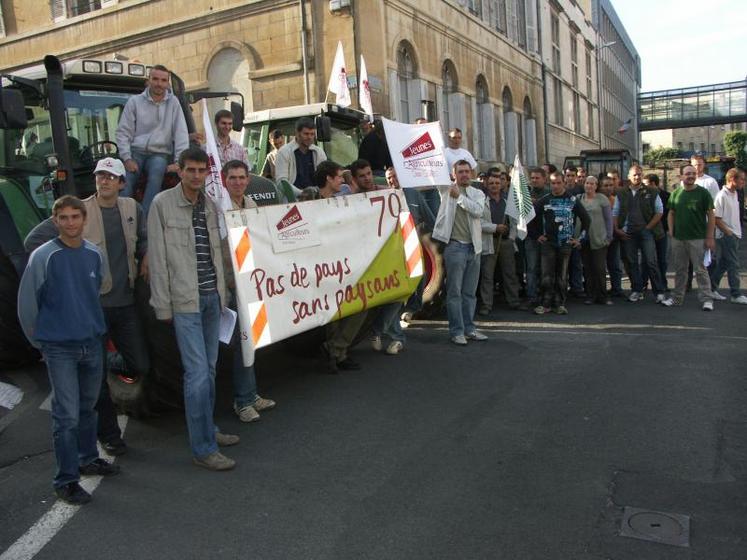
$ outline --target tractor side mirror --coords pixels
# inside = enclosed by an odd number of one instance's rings
[[[232,127],[234,131],[238,132],[242,131],[244,122],[244,109],[242,104],[232,101],[230,104],[230,111],[232,115],[233,123]]]
[[[316,134],[316,138],[318,142],[331,142],[331,121],[329,117],[325,116],[317,116],[315,119]]]
[[[2,89],[0,92],[0,128],[5,129],[26,129],[28,122],[27,115],[23,95],[20,91],[12,89]]]

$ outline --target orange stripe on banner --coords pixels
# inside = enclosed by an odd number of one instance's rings
[[[265,329],[267,325],[267,318],[266,307],[263,303],[260,308],[256,318],[252,326],[252,337],[254,345],[256,346]]]
[[[421,249],[419,244],[407,260],[408,273],[411,274],[418,263],[421,259],[422,255],[421,254]]]
[[[407,240],[410,234],[415,228],[414,222],[411,213],[408,218],[402,226],[402,233],[403,239]]]
[[[243,234],[235,250],[236,260],[237,258],[238,269],[241,270],[244,261],[247,255],[251,249],[251,243],[248,235],[248,231],[245,229]]]

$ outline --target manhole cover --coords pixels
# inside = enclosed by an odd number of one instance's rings
[[[689,529],[690,521],[689,516],[678,514],[654,511],[629,507],[625,507],[621,528],[620,535],[638,539],[684,547],[689,547]]]

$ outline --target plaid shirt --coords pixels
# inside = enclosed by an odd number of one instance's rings
[[[248,165],[249,165],[246,149],[235,141],[230,139],[228,144],[223,144],[218,137],[216,140],[221,166],[229,161],[234,160],[242,161]]]

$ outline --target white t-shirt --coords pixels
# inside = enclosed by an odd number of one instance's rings
[[[705,188],[708,190],[714,200],[720,189],[718,184],[714,178],[706,174],[696,179],[696,184]]]
[[[469,151],[463,148],[454,149],[447,147],[445,150],[445,154],[450,174],[453,170],[453,166],[457,161],[464,160],[469,162],[471,167],[473,170],[477,168],[477,162]]]
[[[735,236],[740,239],[742,235],[738,195],[735,190],[733,193],[726,188],[720,190],[714,201],[714,208],[715,216],[722,219],[729,229],[733,231]],[[717,227],[716,230],[716,238],[720,238],[724,236],[723,232]]]

